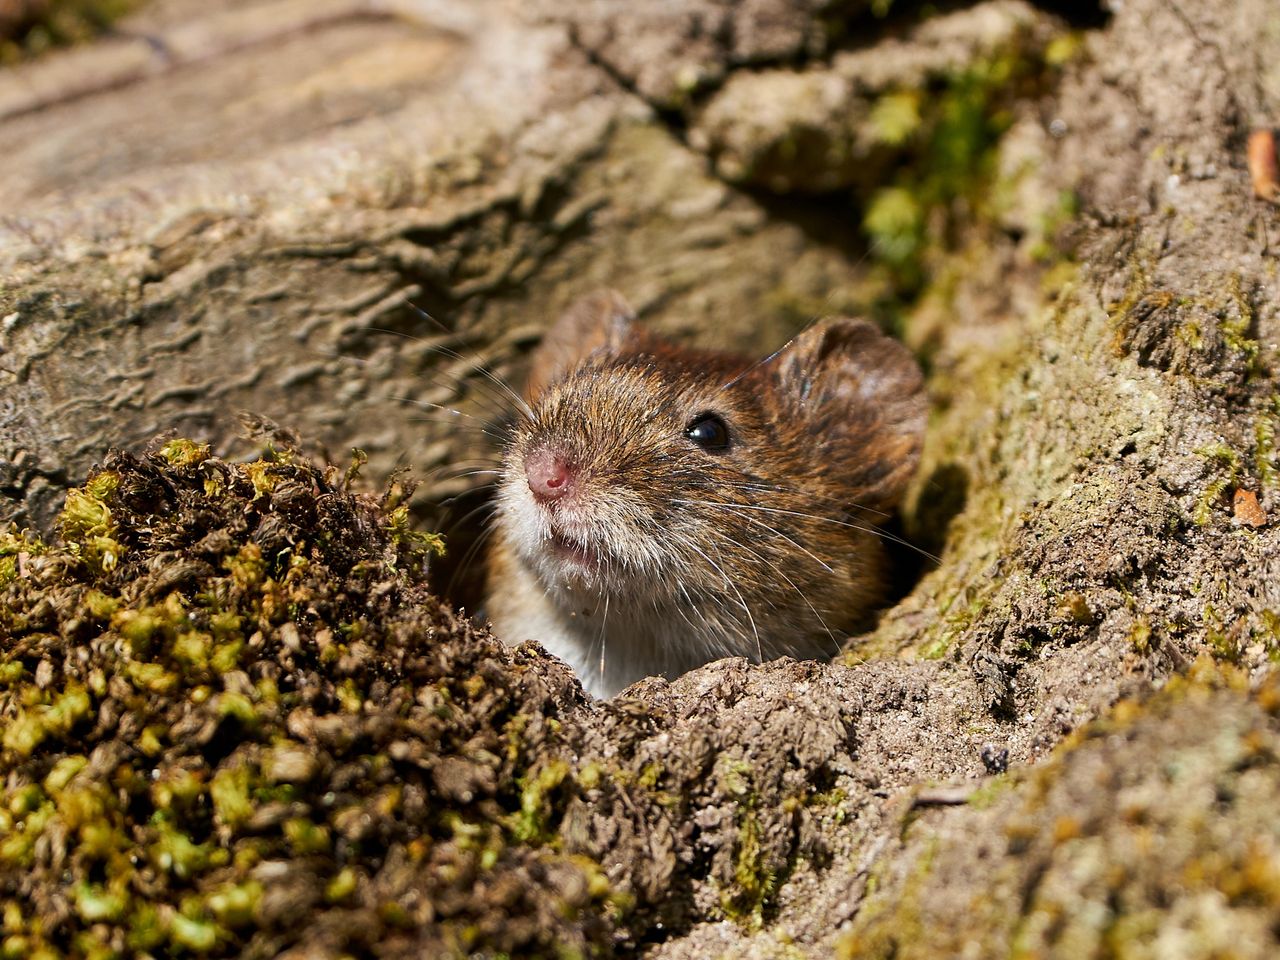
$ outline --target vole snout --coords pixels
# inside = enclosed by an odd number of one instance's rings
[[[576,467],[562,454],[550,448],[542,447],[529,452],[524,458],[524,466],[528,488],[537,502],[545,504],[571,497],[578,487]]]

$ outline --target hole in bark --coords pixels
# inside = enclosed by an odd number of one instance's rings
[[[429,518],[422,528],[438,530],[445,536],[447,553],[433,564],[431,578],[432,588],[457,608],[473,615],[480,611],[485,589],[485,555],[490,539],[488,521],[493,506],[491,486],[485,485],[428,507]]]
[[[924,574],[936,566],[935,562],[920,550],[939,556],[939,548],[924,542],[907,529],[901,518],[895,516],[891,522],[881,524],[881,529],[888,535],[883,540],[890,567],[889,587],[880,610],[874,611],[872,615],[878,617],[880,613],[897,604],[911,592]]]
[[[1094,29],[1103,27],[1109,22],[1110,14],[1101,3],[1081,3],[1074,0],[1033,0],[1034,6],[1060,17],[1073,27],[1080,29]]]
[[[832,19],[830,27],[835,35],[834,46],[840,50],[869,46],[882,42],[886,36],[900,35],[928,18],[963,10],[977,5],[971,0],[947,0],[943,2],[893,3],[885,13],[878,14],[864,4],[854,5],[859,12]],[[1110,14],[1101,2],[1074,2],[1070,0],[1031,0],[1032,6],[1058,17],[1075,29],[1093,29],[1103,27],[1109,22]],[[793,62],[802,63],[804,58],[799,56]]]
[[[914,515],[911,521],[909,532],[914,543],[933,554],[940,555],[945,546],[951,522],[964,508],[967,502],[970,480],[967,471],[955,464],[944,464],[935,469],[925,482],[918,497]]]

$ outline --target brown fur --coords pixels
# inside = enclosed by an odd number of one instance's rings
[[[518,424],[504,464],[497,543],[490,560],[490,614],[500,635],[513,642],[536,638],[570,662],[593,692],[606,695],[650,672],[673,675],[722,655],[828,657],[883,597],[886,561],[874,524],[895,506],[919,459],[925,408],[921,374],[909,352],[865,321],[833,320],[815,325],[766,361],[676,346],[633,325],[622,299],[606,293],[582,302],[553,330],[535,362],[532,414]],[[523,458],[533,450],[549,450],[574,467],[575,495],[548,505],[534,503],[525,484]],[[689,423],[705,411],[717,413],[730,428],[731,445],[721,453],[702,449],[684,434]],[[566,568],[550,549],[548,537],[560,537],[594,559],[594,569]]]

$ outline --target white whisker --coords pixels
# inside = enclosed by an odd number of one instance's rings
[[[535,419],[533,410],[525,400],[503,380],[494,374],[484,366],[482,361],[478,356],[474,357],[481,365],[476,368],[478,372],[500,388],[514,402],[516,406],[525,416],[531,420]],[[424,310],[405,297],[404,302],[407,306],[421,317],[426,319],[441,329],[449,332],[447,328]],[[441,347],[440,352],[453,356],[459,359],[465,359],[462,355],[447,348]],[[399,331],[388,331],[394,333],[399,333]]]

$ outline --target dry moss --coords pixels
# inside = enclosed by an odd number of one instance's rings
[[[594,954],[611,940],[611,889],[592,860],[560,853],[552,840],[560,802],[547,799],[568,773],[559,714],[581,696],[567,674],[527,669],[529,654],[511,652],[444,609],[426,590],[427,567],[439,544],[406,528],[397,490],[380,499],[354,493],[336,469],[321,470],[288,449],[246,465],[223,462],[198,445],[174,440],[142,459],[118,452],[66,501],[60,544],[49,546],[12,532],[0,544],[0,711],[4,800],[0,806],[0,953],[7,957],[166,955],[273,956],[292,947],[327,955]]]

